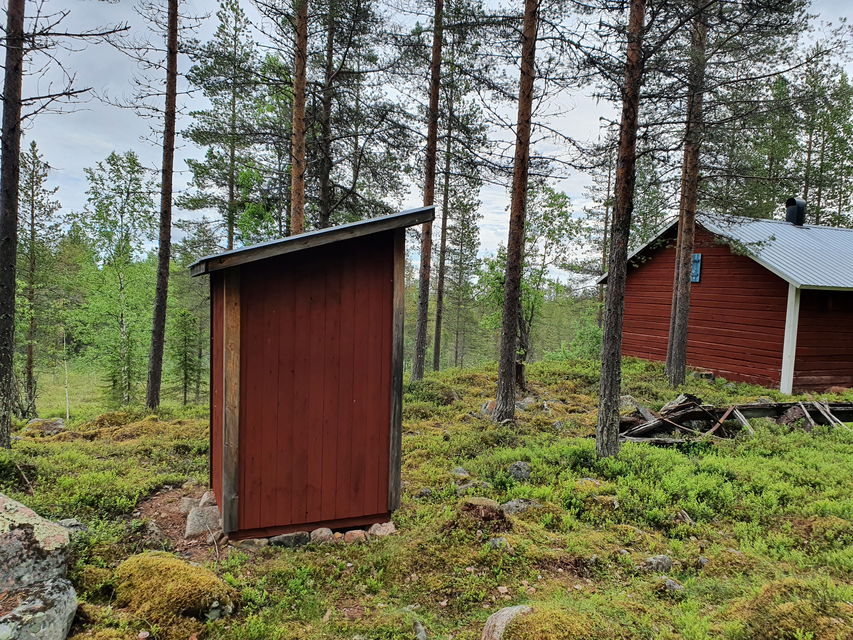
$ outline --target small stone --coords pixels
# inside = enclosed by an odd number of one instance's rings
[[[191,538],[212,532],[222,528],[219,511],[216,506],[209,506],[205,507],[196,507],[188,513],[185,532],[185,538]]]
[[[40,418],[36,418],[29,421],[22,432],[28,434],[36,434],[42,436],[53,436],[66,430],[65,424],[63,418],[44,419]]]
[[[638,568],[638,570],[648,572],[662,573],[670,571],[673,565],[673,561],[671,557],[667,555],[655,555],[647,558]]]
[[[490,400],[485,402],[484,402],[480,409],[480,413],[485,416],[490,416],[493,414],[496,404],[496,400]]]
[[[492,549],[497,550],[501,550],[512,551],[511,547],[509,543],[505,537],[496,537],[488,540],[488,546]]]
[[[504,586],[498,586],[497,589],[498,592],[503,595],[507,594],[509,591],[508,587]]]
[[[150,632],[146,631],[140,631],[137,636],[138,640],[147,640],[151,636]]]
[[[269,540],[265,538],[247,538],[245,539],[229,541],[231,545],[242,549],[253,550],[262,548],[268,546]]]
[[[415,636],[415,640],[428,640],[428,636],[426,631],[424,627],[421,622],[416,619],[413,622],[413,632]]]
[[[565,428],[565,424],[563,421],[557,420],[552,425],[552,427],[555,431],[560,432],[564,430]]]
[[[190,511],[198,506],[198,502],[195,498],[189,497],[182,497],[179,502],[178,509],[179,512],[185,514],[189,514]]]
[[[696,562],[696,566],[698,569],[702,569],[707,565],[709,561],[707,557],[701,555],[697,557]]]
[[[425,487],[418,491],[415,495],[415,497],[423,499],[429,498],[433,496],[433,491],[430,487]]]
[[[269,544],[276,546],[280,546],[288,548],[295,548],[306,545],[310,542],[310,534],[305,531],[299,531],[297,532],[289,533],[276,536],[269,539]]]
[[[213,491],[208,491],[204,493],[199,501],[198,506],[201,507],[217,506],[215,495]]]
[[[464,467],[458,466],[451,471],[451,474],[458,478],[462,479],[466,479],[470,477],[470,474]]]
[[[530,409],[536,404],[536,400],[533,396],[528,396],[523,399],[515,403],[517,408],[525,411]]]
[[[367,535],[365,531],[360,529],[356,529],[348,531],[344,534],[344,541],[347,543],[362,543],[367,541]]]
[[[501,510],[508,515],[514,515],[542,506],[541,503],[532,499],[519,498],[511,500],[500,505]]]
[[[86,525],[74,518],[68,518],[57,521],[59,525],[69,530],[73,533],[77,533],[82,532],[87,530]]]
[[[492,487],[489,483],[477,480],[473,480],[460,484],[456,489],[456,495],[461,497],[467,493],[472,490],[483,489],[487,489]]]
[[[383,537],[396,533],[396,528],[393,522],[389,522],[383,523],[375,523],[369,528],[368,533],[370,536]]]
[[[331,529],[323,527],[315,529],[310,533],[310,541],[316,543],[324,543],[333,540],[334,535]]]
[[[685,587],[677,581],[668,577],[664,577],[657,587],[657,590],[662,593],[673,594],[679,594],[685,592]]]
[[[531,474],[531,467],[529,463],[524,461],[516,461],[508,466],[507,471],[512,478],[517,481],[525,481],[529,479]]]
[[[517,617],[531,612],[532,608],[527,605],[518,605],[516,606],[503,608],[490,616],[487,620],[482,633],[481,640],[502,640],[507,626]]]

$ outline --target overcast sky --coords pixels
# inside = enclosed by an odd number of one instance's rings
[[[66,212],[81,210],[85,203],[86,182],[83,169],[93,165],[113,151],[122,152],[133,148],[149,167],[159,167],[160,149],[142,139],[148,132],[149,122],[130,111],[117,108],[91,99],[71,113],[60,115],[40,115],[26,128],[24,145],[35,139],[49,163],[55,168],[50,178],[59,189],[58,195]],[[101,45],[77,52],[70,52],[63,56],[66,66],[77,74],[77,87],[92,87],[98,94],[119,97],[130,94],[130,78],[137,72],[134,63],[108,46]],[[79,29],[128,21],[138,29],[139,23],[128,0],[111,3],[88,0],[49,0],[50,8],[70,10],[67,29]],[[566,95],[561,102],[572,111],[556,123],[564,133],[575,138],[588,140],[596,138],[601,115],[612,117],[612,108],[581,95]],[[481,193],[483,218],[481,237],[484,252],[491,252],[506,239],[508,194],[502,187],[485,187]],[[813,0],[813,9],[822,19],[837,22],[840,17],[853,17],[853,2],[849,0]],[[210,14],[198,36],[205,39],[216,27],[216,0],[184,0],[181,7],[190,14]],[[177,152],[175,187],[181,190],[189,179],[185,159],[201,153],[179,137],[179,148]],[[570,195],[577,208],[585,203],[583,193],[589,178],[582,174],[573,174],[558,185]],[[404,206],[420,205],[420,194],[414,191],[404,198]],[[39,89],[31,78],[25,81],[25,92],[31,95]],[[244,2],[247,12],[252,15],[248,2]],[[195,215],[177,211],[178,216]]]

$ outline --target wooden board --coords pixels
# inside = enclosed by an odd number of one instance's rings
[[[222,506],[223,530],[227,533],[235,531],[239,528],[238,506],[240,461],[239,456],[241,358],[241,274],[239,269],[233,269],[224,274],[223,279],[223,431],[222,458]]]

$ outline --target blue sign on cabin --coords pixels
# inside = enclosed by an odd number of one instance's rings
[[[696,283],[700,282],[701,272],[702,258],[702,254],[693,254],[692,257],[691,280],[692,283]]]

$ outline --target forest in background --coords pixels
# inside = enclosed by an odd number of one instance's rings
[[[390,4],[367,0],[319,0],[308,3],[304,100],[304,228],[321,228],[397,211],[407,190],[427,180],[432,123],[432,166],[437,216],[429,283],[426,360],[432,368],[458,367],[497,360],[506,315],[507,249],[486,254],[480,246],[481,187],[494,183],[515,191],[517,75],[523,23],[520,8],[459,0]],[[809,223],[853,227],[853,89],[843,68],[851,38],[846,28],[821,25],[805,1],[774,1],[770,19],[726,15],[727,5],[711,2],[697,14],[683,13],[691,2],[654,2],[644,31],[647,47],[637,139],[631,246],[642,244],[664,220],[680,211],[690,119],[687,110],[697,44],[691,16],[704,16],[704,104],[696,195],[698,211],[778,218],[786,198],[800,193],[808,202]],[[250,23],[238,0],[222,0],[212,19],[218,26],[211,40],[198,41],[191,30],[200,18],[177,15],[178,74],[207,105],[188,114],[190,124],[176,133],[183,144],[195,144],[204,154],[188,163],[192,186],[168,200],[174,207],[164,348],[164,396],[171,402],[206,403],[209,311],[205,280],[189,278],[187,266],[203,255],[285,236],[294,231],[294,102],[298,87],[299,1],[251,0],[261,21]],[[162,261],[162,169],[143,166],[133,149],[116,150],[86,171],[87,203],[81,211],[68,211],[52,181],[50,159],[39,152],[37,114],[20,155],[13,410],[19,419],[37,416],[42,377],[97,373],[106,406],[134,405],[145,400],[158,269]],[[621,67],[628,30],[625,3],[605,2],[583,5],[553,0],[536,4],[539,21],[528,170],[515,337],[519,361],[579,355],[594,358],[601,352],[602,294],[591,282],[606,269],[617,200],[617,123],[606,121],[585,140],[570,139],[552,126],[564,95],[583,89],[618,107],[625,98]],[[166,2],[139,3],[150,30],[140,35],[117,24],[106,39],[87,46],[117,47],[139,61],[140,76],[128,80],[135,97],[115,106],[153,116],[153,139],[160,141],[168,47]],[[413,357],[418,329],[418,234],[411,235],[407,279],[406,359]],[[588,207],[576,207],[557,185],[571,171],[589,174]],[[431,107],[429,88],[437,34],[440,45],[437,111]],[[27,53],[34,56],[59,46],[44,34]],[[27,18],[35,34],[48,11]],[[668,29],[677,15],[683,19],[683,30]],[[435,330],[436,307],[441,307],[441,329]],[[186,93],[176,95],[178,112]]]

